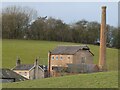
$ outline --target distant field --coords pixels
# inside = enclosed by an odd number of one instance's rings
[[[78,43],[73,43],[61,42],[47,41],[31,40],[7,40],[5,38],[2,42],[2,64],[4,68],[13,68],[15,65],[17,56],[21,57],[22,63],[29,64],[33,64],[34,61],[36,57],[40,57],[39,63],[42,64],[43,64],[47,65],[47,61],[48,51],[53,49],[58,45],[81,45]],[[118,66],[118,49],[115,49],[107,48],[107,60],[108,70],[117,70]],[[94,53],[95,57],[94,55],[94,63],[98,64],[99,50],[99,46],[92,45],[88,45],[93,53]]]
[[[41,79],[40,81],[40,79],[36,80],[30,80],[22,82],[8,83],[7,84],[5,83],[3,84],[3,88],[118,88],[118,73],[117,71],[113,71],[111,72],[102,72],[90,74],[83,74],[73,75],[60,77],[52,78]]]

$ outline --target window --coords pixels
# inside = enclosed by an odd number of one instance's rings
[[[21,74],[21,72],[18,73]]]
[[[61,55],[60,60],[62,60],[63,59]]]
[[[81,59],[81,63],[85,63],[85,59],[87,58],[83,57]]]
[[[53,71],[53,66],[52,69]]]
[[[54,56],[52,56],[52,60],[54,60]]]
[[[27,72],[26,71],[24,75],[27,76]]]
[[[58,56],[56,56],[56,60],[58,60]]]
[[[70,59],[70,57],[67,58]]]

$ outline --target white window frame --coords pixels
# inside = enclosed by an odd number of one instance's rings
[[[56,56],[56,60],[58,60],[58,56]]]
[[[60,56],[60,60],[63,60],[63,58],[64,57]]]
[[[27,72],[24,72],[24,75],[27,76]]]
[[[54,56],[52,56],[52,60],[54,60]]]

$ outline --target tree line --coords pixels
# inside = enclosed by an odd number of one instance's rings
[[[51,17],[46,17],[48,16],[42,17],[38,17],[37,15],[37,11],[27,7],[28,8],[17,6],[12,6],[4,8],[3,7],[2,14],[2,38],[9,39],[22,39],[45,40],[54,41],[71,42],[89,44],[94,44],[99,42],[100,35],[100,23],[99,23],[95,21],[90,22],[86,20],[83,19],[71,24],[67,24],[62,21],[62,20]],[[119,35],[118,34],[118,28],[108,25],[107,26],[107,45],[113,47],[119,48],[120,46],[118,42]]]

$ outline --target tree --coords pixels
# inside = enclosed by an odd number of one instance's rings
[[[47,35],[46,36],[47,38],[51,40],[51,39],[59,41],[65,41],[65,38],[67,41],[66,36],[67,34],[66,33],[68,26],[67,24],[63,23],[63,21],[59,19],[56,19],[51,17],[46,20],[46,26],[47,24],[46,28],[47,26],[46,33]]]
[[[68,31],[68,27],[70,27],[66,24],[61,21],[63,20],[57,19],[50,17],[47,19],[43,17],[40,17],[36,19],[31,25],[29,29],[29,30],[31,33],[30,37],[31,36],[33,36],[32,39],[37,39],[46,40],[61,41],[69,41],[67,35],[66,31],[67,33]]]
[[[91,44],[95,44],[93,43],[97,40],[101,40],[99,39],[100,37],[100,24],[98,22],[92,21],[94,22],[89,22],[87,25],[87,29],[86,27],[87,30],[86,34],[87,34],[86,36],[87,38],[86,37],[87,43]]]
[[[29,29],[30,35],[31,36],[33,36],[29,38],[34,39],[40,40],[38,39],[44,40],[45,39],[45,35],[44,31],[46,27],[45,20],[45,18],[41,17],[40,17],[36,19],[31,25]]]
[[[94,43],[99,37],[100,24],[96,22],[89,22],[85,20],[81,20],[81,21],[76,22],[74,26],[72,27],[75,28],[71,31],[73,31],[73,40],[74,42],[78,42],[88,44],[94,44]]]
[[[118,48],[120,48],[120,39],[119,41],[120,35],[120,28],[114,28],[112,31],[112,46]]]
[[[25,8],[26,7],[15,6],[11,6],[9,7],[3,8],[2,13],[2,34],[3,38],[16,39],[23,38],[24,34],[25,36],[25,31],[30,23],[31,21],[32,20],[36,18],[37,16],[37,12],[34,10],[27,7]]]

